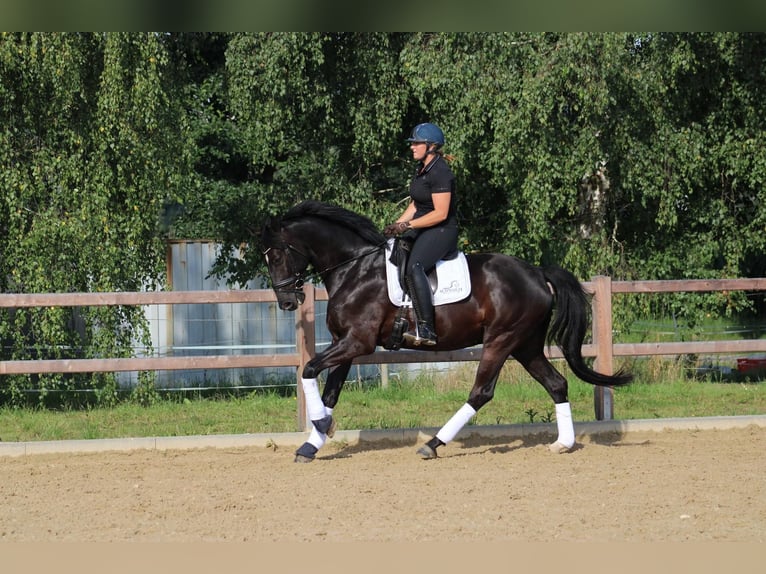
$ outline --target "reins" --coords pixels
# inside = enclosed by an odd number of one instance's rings
[[[301,299],[303,298],[303,294],[302,287],[309,273],[305,270],[301,272],[296,272],[291,276],[278,282],[271,284],[275,291],[286,293],[293,293]],[[369,250],[336,264],[326,268],[318,273],[320,276],[343,266],[347,264],[372,254],[378,251],[386,245],[386,242],[382,242]],[[287,243],[284,250],[290,251],[291,250],[302,256],[308,262],[310,262],[309,257],[291,244]],[[262,253],[266,256],[273,247],[269,247]],[[286,288],[291,285],[293,288]]]
[[[370,250],[355,256],[342,262],[324,269],[324,270],[317,274],[322,275],[327,272],[343,266],[349,263],[375,253],[386,245],[386,242],[383,242],[370,249]]]

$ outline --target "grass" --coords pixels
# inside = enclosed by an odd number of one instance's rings
[[[173,436],[275,432],[296,431],[297,405],[295,397],[284,397],[273,393],[242,398],[171,401],[160,401],[148,407],[126,402],[111,408],[98,408],[54,410],[3,408],[0,412],[0,438],[4,441],[25,441],[160,436]]]
[[[293,432],[297,430],[297,401],[295,396],[273,393],[256,393],[246,397],[190,400],[164,400],[147,407],[126,403],[107,409],[98,408],[58,410],[0,408],[0,439],[4,442],[158,436]],[[637,382],[614,391],[614,419],[633,419],[766,414],[766,381],[712,382],[687,378],[680,363],[656,359],[632,363]],[[410,380],[392,381],[386,389],[377,385],[348,383],[335,412],[340,429],[368,429],[440,427],[465,402],[472,383],[475,364],[458,365],[447,373],[422,374]],[[515,363],[508,363],[501,374],[494,399],[479,412],[471,424],[485,425],[547,422],[554,419],[554,405],[540,385],[535,382]],[[594,420],[593,387],[574,378],[558,363],[569,380],[569,395],[575,421]]]

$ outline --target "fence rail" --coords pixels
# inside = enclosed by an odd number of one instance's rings
[[[709,280],[633,281],[613,281],[607,276],[598,276],[582,284],[593,296],[593,343],[583,345],[583,357],[595,357],[594,367],[601,372],[612,375],[614,356],[632,356],[766,352],[766,339],[687,342],[615,344],[612,338],[612,302],[614,293],[647,293],[735,291],[766,291],[766,278]],[[315,321],[315,301],[327,300],[327,290],[307,284],[303,287],[306,298],[296,314],[296,352],[281,354],[86,359],[18,360],[0,361],[0,375],[23,374],[207,369],[270,367],[296,367],[298,382],[304,365],[316,354]],[[272,290],[257,290],[78,293],[32,294],[0,294],[0,308],[179,304],[277,302]],[[355,364],[378,364],[479,361],[482,351],[481,346],[455,351],[378,351],[354,360]],[[597,420],[611,419],[613,415],[613,397],[611,388],[594,387],[594,407]],[[298,383],[298,429],[305,430],[307,424],[302,386]],[[558,358],[562,356],[558,347],[549,349],[549,357]]]

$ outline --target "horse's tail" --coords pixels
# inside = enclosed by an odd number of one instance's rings
[[[560,346],[565,359],[576,376],[589,383],[600,386],[618,386],[628,384],[634,377],[622,369],[613,375],[605,375],[597,372],[587,366],[582,355],[582,348],[590,315],[590,306],[588,297],[581,284],[572,273],[557,266],[550,266],[543,269],[544,277],[552,286],[555,294],[556,308],[554,321],[548,332],[548,344],[555,342]]]

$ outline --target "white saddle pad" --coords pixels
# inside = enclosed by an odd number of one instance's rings
[[[463,252],[459,252],[457,258],[438,261],[436,265],[437,281],[437,286],[433,296],[435,306],[461,301],[469,296],[471,292],[470,278],[467,261]],[[395,306],[411,306],[411,301],[409,297],[405,297],[398,279],[397,267],[388,260],[392,249],[393,239],[389,239],[386,250],[386,270],[389,299]]]

